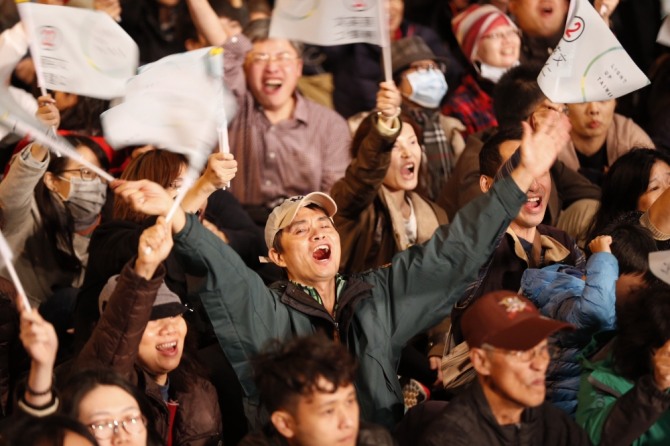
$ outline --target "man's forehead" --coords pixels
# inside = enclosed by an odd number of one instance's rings
[[[303,223],[310,220],[319,220],[323,219],[330,220],[330,219],[327,215],[325,210],[318,206],[314,206],[310,207],[304,206],[299,209],[290,225],[288,227],[294,226],[292,225]]]
[[[287,39],[271,38],[267,38],[269,39],[260,40],[253,42],[253,52],[274,52],[290,51],[296,54],[298,53],[295,49]]]

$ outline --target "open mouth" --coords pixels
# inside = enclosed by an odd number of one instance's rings
[[[406,178],[411,178],[413,175],[415,171],[415,164],[413,163],[408,163],[404,165],[403,165],[401,169],[401,175]]]
[[[549,5],[542,5],[540,8],[540,14],[544,17],[550,16],[553,14],[554,10],[553,6]]]
[[[331,257],[331,251],[329,246],[327,245],[319,245],[314,249],[313,254],[313,258],[318,261],[327,260]]]
[[[277,79],[270,79],[265,81],[263,85],[265,90],[269,92],[274,92],[280,89],[283,84],[281,80]]]
[[[531,197],[529,198],[528,198],[526,203],[525,206],[526,207],[530,209],[536,209],[540,207],[542,202],[542,201],[541,197]]]
[[[177,350],[177,341],[170,341],[172,342],[168,342],[156,345],[156,349],[161,352],[166,353],[175,353]]]

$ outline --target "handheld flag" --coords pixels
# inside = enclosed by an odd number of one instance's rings
[[[591,4],[586,0],[571,0],[566,27],[562,38],[547,61],[538,78],[538,84],[547,97],[555,103],[578,103],[614,99],[648,85],[650,81],[635,64]]]
[[[18,5],[18,9],[30,39],[30,48],[35,65],[39,87],[103,99],[110,99],[123,96],[126,82],[136,71],[139,58],[139,49],[130,36],[107,13],[80,8],[24,2]]]

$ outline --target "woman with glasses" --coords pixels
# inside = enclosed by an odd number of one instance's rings
[[[4,217],[2,231],[16,257],[15,264],[31,304],[36,307],[53,297],[49,303],[49,320],[61,321],[70,313],[76,290],[81,283],[88,258],[87,251],[90,235],[102,219],[102,213],[107,197],[107,184],[93,172],[74,159],[49,153],[47,148],[37,143],[32,143],[15,156],[4,179],[0,184],[0,203]],[[104,170],[108,169],[108,159],[100,146],[87,136],[73,134],[64,137],[80,155],[94,165]],[[41,97],[37,116],[47,125],[57,127],[59,119],[57,110],[49,97]]]
[[[519,64],[521,41],[519,30],[509,17],[493,5],[472,5],[455,17],[452,21],[452,28],[466,58],[471,64],[469,71],[463,78],[461,84],[449,98],[442,110],[444,114],[457,118],[464,123],[467,129],[465,136],[498,125],[493,111],[492,94],[494,86],[507,70]]]

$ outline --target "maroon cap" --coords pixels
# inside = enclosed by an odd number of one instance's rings
[[[461,325],[463,335],[470,348],[479,348],[484,344],[508,350],[529,350],[556,331],[574,328],[571,324],[555,320],[542,316],[530,300],[512,291],[495,291],[486,294],[479,298],[463,315]]]

